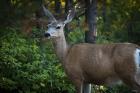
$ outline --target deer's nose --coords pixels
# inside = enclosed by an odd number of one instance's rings
[[[46,37],[50,37],[50,34],[49,33],[45,33],[44,37],[45,36]]]

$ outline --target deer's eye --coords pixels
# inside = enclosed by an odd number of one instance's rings
[[[62,26],[57,26],[56,29],[60,29],[61,27]]]

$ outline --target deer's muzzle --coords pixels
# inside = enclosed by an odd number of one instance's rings
[[[49,36],[50,38],[50,34],[49,33],[45,33],[44,36],[48,38]]]

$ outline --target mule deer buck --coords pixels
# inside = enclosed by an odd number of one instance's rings
[[[65,38],[63,30],[64,30],[65,24],[69,23],[73,18],[74,16],[74,10],[70,11],[65,21],[57,21],[49,11],[43,6],[43,9],[47,17],[48,16],[49,16],[52,22],[48,25],[48,29],[45,33],[45,37],[46,37],[52,40],[57,55],[61,61],[65,71],[67,75],[71,80],[75,86],[76,90],[76,93],[91,93],[91,87],[90,83],[92,83],[98,85],[112,85],[116,84],[121,81],[122,82],[127,85],[131,88],[138,91],[136,93],[140,93],[140,47],[134,44],[127,43],[111,44],[93,44],[83,43],[74,45],[70,47],[68,46],[66,41]]]

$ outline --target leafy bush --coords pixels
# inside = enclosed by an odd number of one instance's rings
[[[79,28],[76,28],[68,34],[68,38],[67,39],[70,44],[80,43],[84,42],[84,31],[83,30]]]
[[[15,91],[21,93],[50,93],[48,92],[55,93],[59,93],[66,90],[70,93],[73,91],[73,88],[67,79],[61,66],[52,50],[49,45],[48,45],[44,47],[44,45],[40,46],[39,38],[26,38],[22,36],[19,32],[19,30],[16,31],[16,29],[4,29],[0,31],[0,32],[2,36],[0,38],[0,43],[1,47],[0,52],[0,89],[3,90],[7,91],[11,93],[13,92],[14,93]]]

